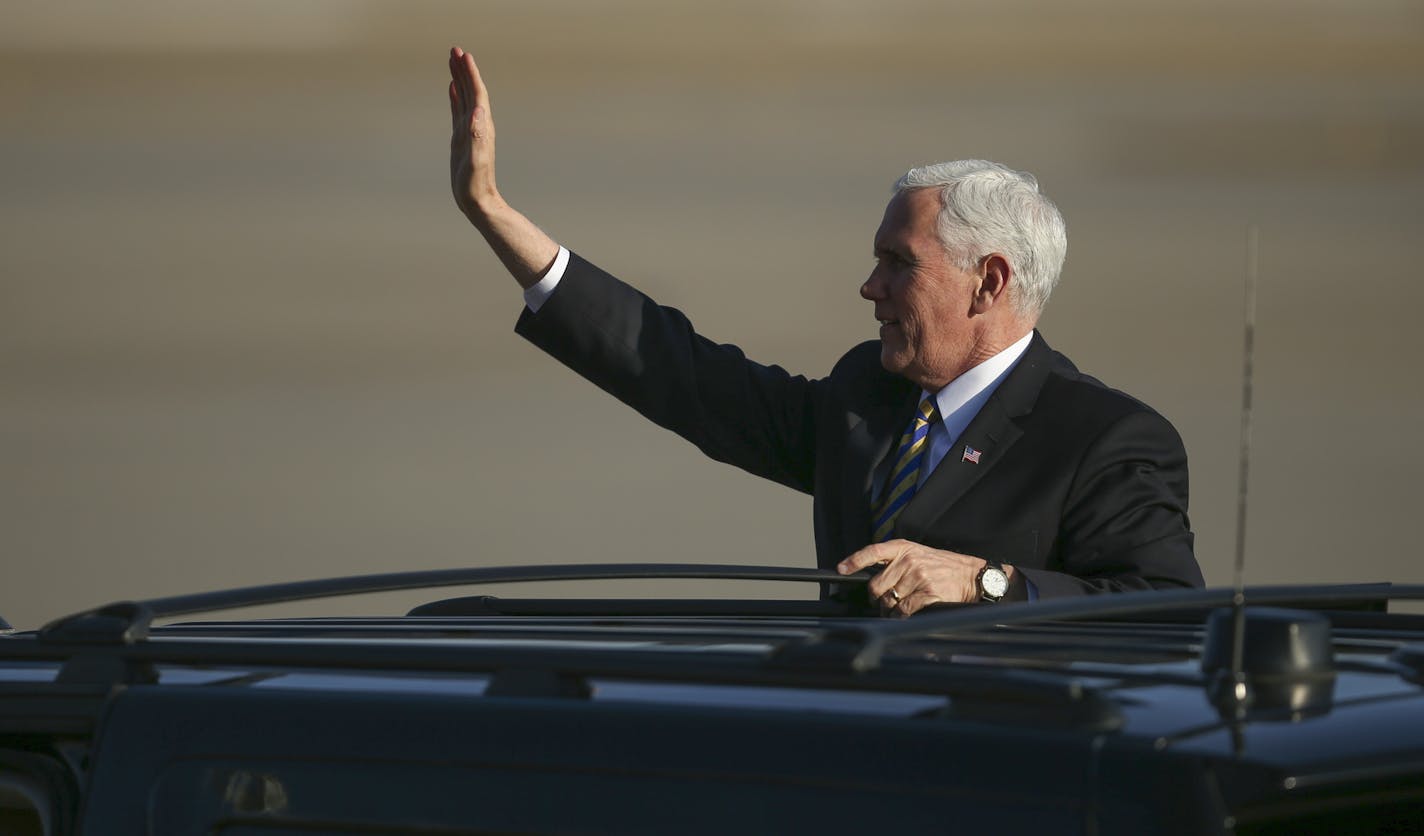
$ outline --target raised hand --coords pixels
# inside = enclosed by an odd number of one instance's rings
[[[452,190],[457,206],[474,222],[479,215],[487,215],[502,203],[495,181],[495,132],[490,105],[490,97],[473,57],[458,47],[452,47],[449,59],[451,78],[448,91],[452,118],[451,156],[450,165]]]
[[[448,89],[452,120],[450,172],[452,191],[456,203],[467,218],[481,233],[497,256],[520,285],[527,288],[537,283],[554,261],[559,249],[556,243],[524,216],[505,203],[495,183],[495,133],[488,92],[473,58],[458,47],[452,47],[449,58],[451,81]]]

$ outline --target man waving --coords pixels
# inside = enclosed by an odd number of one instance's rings
[[[720,461],[813,495],[818,564],[848,573],[879,565],[868,592],[888,612],[906,616],[935,603],[990,602],[1137,589],[1202,586],[1187,517],[1187,462],[1182,442],[1171,424],[1151,408],[1085,374],[1048,346],[1035,327],[1061,271],[1067,244],[1063,220],[1031,175],[983,160],[962,160],[914,168],[898,179],[872,244],[876,265],[859,289],[879,324],[878,338],[850,348],[825,378],[811,379],[751,361],[738,348],[704,339],[683,314],[651,299],[559,245],[503,200],[495,181],[495,134],[489,94],[472,57],[456,47],[450,55],[451,171],[455,201],[524,290],[525,306],[515,330],[579,374]]]

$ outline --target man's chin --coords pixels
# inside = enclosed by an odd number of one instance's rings
[[[898,375],[903,376],[909,365],[908,360],[899,350],[882,342],[880,356],[881,365],[887,372]]]

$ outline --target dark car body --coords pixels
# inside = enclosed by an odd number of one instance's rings
[[[831,582],[825,572],[751,567],[595,566],[457,570],[311,582],[113,605],[0,638],[0,832],[21,834],[594,833],[1179,833],[1420,832],[1424,824],[1424,618],[1387,612],[1388,600],[1422,597],[1424,589],[1386,586],[1248,589],[1239,609],[1231,590],[1137,593],[1079,600],[945,609],[895,622],[830,601],[510,600],[482,597],[437,601],[403,617],[297,618],[150,625],[151,620],[234,606],[360,591],[537,578],[732,577]]]

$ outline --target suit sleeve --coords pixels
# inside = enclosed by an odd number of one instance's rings
[[[1068,492],[1059,532],[1062,571],[1023,568],[1024,576],[1034,583],[1041,598],[1104,592],[1204,586],[1204,580],[1193,552],[1193,539],[1187,515],[1188,477],[1186,451],[1176,430],[1160,415],[1145,409],[1122,416],[1088,446]]]
[[[697,334],[686,317],[675,309],[658,305],[648,297],[572,253],[558,289],[535,314],[526,308],[514,329],[550,355],[657,424],[687,439],[710,457],[807,493],[812,492],[815,442],[814,406],[821,385],[776,367],[753,363],[735,346],[717,344]]]

